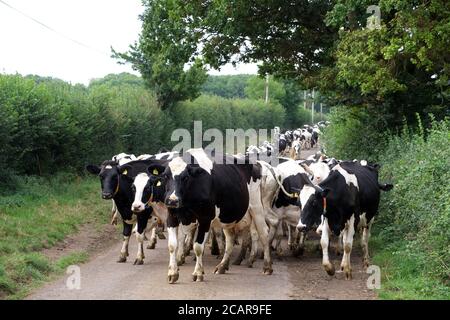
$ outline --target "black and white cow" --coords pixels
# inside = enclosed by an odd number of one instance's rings
[[[294,251],[294,255],[300,255],[303,251],[303,247],[304,233],[300,234],[294,241],[293,232],[298,223],[300,216],[300,211],[298,204],[299,190],[301,190],[305,184],[309,183],[309,177],[303,168],[296,161],[290,160],[280,164],[273,169],[277,176],[276,180],[278,188],[274,199],[271,204],[271,210],[266,210],[266,220],[269,225],[269,241],[271,244],[278,230],[280,230],[283,223],[287,224],[289,231],[288,245],[290,249]],[[276,247],[279,248],[279,240]]]
[[[328,177],[317,186],[310,184],[303,187],[300,193],[301,216],[297,228],[301,229],[310,228],[316,224],[321,226],[317,229],[321,236],[320,243],[322,247],[323,257],[322,263],[327,273],[333,275],[335,271],[334,266],[329,259],[328,250],[330,233],[343,236],[344,252],[341,267],[345,274],[346,279],[351,279],[350,257],[355,229],[360,225],[362,229],[362,245],[364,253],[364,266],[369,264],[368,243],[370,227],[378,210],[380,198],[380,190],[389,191],[393,186],[389,184],[380,185],[378,181],[378,172],[376,167],[370,166],[364,166],[356,162],[342,162],[333,167]]]
[[[174,158],[165,166],[155,166],[148,169],[152,175],[155,170],[163,173],[153,175],[150,184],[154,185],[161,183],[165,185],[164,203],[169,207],[169,215],[167,223],[169,236],[169,251],[170,255],[168,275],[169,284],[177,281],[179,274],[174,255],[177,249],[176,232],[179,222],[186,218],[191,219],[191,215],[198,221],[198,227],[194,247],[196,258],[196,263],[193,275],[193,281],[203,281],[204,268],[202,258],[205,244],[212,220],[217,217],[223,227],[226,240],[226,247],[223,259],[215,269],[215,273],[224,273],[228,269],[236,232],[249,227],[253,221],[264,248],[264,274],[272,274],[272,264],[267,236],[268,232],[261,200],[261,168],[259,164],[243,163],[237,163],[237,158],[224,156],[222,163],[218,163],[209,157],[203,149],[190,149],[181,157]]]
[[[123,223],[123,242],[118,262],[126,262],[128,254],[128,246],[134,223],[137,221],[137,228],[136,237],[138,241],[138,252],[134,264],[143,264],[144,255],[143,251],[144,231],[146,230],[147,224],[152,212],[152,208],[147,208],[143,214],[136,217],[131,210],[131,206],[133,199],[130,180],[125,178],[119,174],[118,163],[113,160],[106,160],[99,166],[91,164],[86,166],[87,171],[91,173],[99,176],[101,184],[103,199],[113,199],[119,213],[120,213]],[[131,178],[135,173],[129,171]]]

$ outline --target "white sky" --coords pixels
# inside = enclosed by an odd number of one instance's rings
[[[110,73],[130,72],[135,73],[129,65],[118,65],[115,59],[110,58],[110,46],[119,51],[126,51],[129,44],[137,40],[140,29],[140,22],[137,17],[143,10],[140,0],[2,0],[5,2],[46,25],[67,37],[87,45],[90,49],[81,46],[47,29],[6,6],[0,2],[0,73],[19,73],[24,75],[31,74],[56,77],[74,83],[88,84],[90,79],[102,77]],[[236,69],[229,65],[224,66],[221,71],[211,71],[210,74],[220,74],[257,73],[257,68],[256,64],[239,65]]]

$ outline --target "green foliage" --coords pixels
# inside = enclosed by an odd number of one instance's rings
[[[394,183],[394,190],[384,193],[380,205],[380,214],[375,224],[374,262],[381,267],[384,275],[380,297],[391,299],[426,299],[435,298],[446,299],[450,298],[450,186],[448,182],[450,178],[450,124],[448,120],[439,122],[432,120],[430,129],[424,129],[419,118],[417,127],[414,131],[405,124],[402,132],[398,135],[383,131],[382,126],[375,126],[377,121],[363,108],[346,108],[333,109],[330,116],[331,125],[325,129],[324,140],[327,153],[337,158],[346,159],[358,158],[376,161],[381,164],[380,181],[388,181]]]
[[[178,127],[193,130],[193,120],[203,120],[203,129],[216,128],[224,132],[229,128],[239,128],[246,129],[250,128],[259,129],[265,129],[272,128],[280,123],[284,123],[285,113],[281,105],[273,102],[267,104],[262,100],[238,99],[227,99],[215,96],[208,96],[204,95],[193,101],[188,101],[180,103],[175,107],[173,115],[175,123],[177,123]]]
[[[331,124],[323,130],[323,140],[324,147],[327,153],[339,159],[364,159],[372,161],[377,161],[380,153],[383,149],[386,143],[386,139],[389,133],[386,129],[383,117],[379,117],[377,113],[372,113],[361,107],[336,107],[331,110],[327,117]]]
[[[372,30],[365,28],[367,16],[366,8],[374,3],[370,1],[338,0],[331,11],[327,13],[327,23],[332,26],[344,28],[339,33],[340,37],[336,44],[336,67],[327,70],[328,76],[322,83],[328,88],[327,93],[333,96],[334,104],[341,104],[377,108],[379,114],[383,114],[390,128],[400,128],[405,117],[409,123],[414,121],[415,114],[419,113],[422,117],[433,112],[438,119],[442,119],[448,112],[448,99],[450,92],[448,81],[450,74],[448,48],[450,40],[450,27],[449,23],[450,3],[444,0],[420,1],[396,0],[384,0],[378,1],[381,11],[381,28]]]
[[[213,76],[209,75],[207,79],[203,85],[201,92],[208,95],[215,95],[226,98],[245,98],[245,88],[247,87],[247,83],[249,79],[255,77],[254,75],[238,74],[240,75],[229,75]]]
[[[265,94],[266,78],[254,77],[249,79],[247,85],[245,89],[245,93],[248,98],[253,99],[258,99],[265,100]],[[278,82],[273,79],[273,77],[269,77],[269,99],[274,101],[281,102],[284,98],[286,94],[283,84]]]
[[[379,224],[383,227],[379,235],[389,241],[397,241],[402,244],[396,254],[415,260],[419,271],[424,276],[438,280],[449,285],[450,273],[450,186],[448,182],[450,178],[450,147],[448,143],[450,136],[450,121],[433,122],[432,126],[425,134],[422,132],[412,133],[405,129],[402,135],[391,138],[385,151],[379,159],[383,165],[380,177],[393,182],[395,186],[394,190],[386,195],[385,199],[382,203],[381,210],[384,214],[380,218]]]
[[[108,216],[104,214],[110,210],[110,202],[99,200],[97,179],[90,179],[82,180],[77,176],[69,174],[60,174],[50,179],[31,177],[20,178],[16,193],[6,196],[0,196],[0,299],[5,297],[12,298],[22,297],[33,286],[38,282],[44,281],[55,272],[62,272],[67,265],[85,261],[87,257],[85,252],[75,253],[53,262],[48,259],[40,250],[51,247],[79,228],[83,223],[98,225],[107,223]]]
[[[140,17],[142,21],[142,30],[138,42],[131,46],[128,53],[118,53],[113,50],[113,55],[123,61],[132,63],[134,69],[139,71],[145,80],[148,87],[154,90],[158,104],[163,110],[173,107],[176,102],[198,97],[200,93],[200,88],[206,79],[206,71],[201,60],[195,58],[197,38],[197,33],[193,32],[189,23],[189,19],[182,19],[177,13],[181,8],[183,4],[170,0],[159,0],[155,1],[143,0],[145,11]],[[184,68],[188,62],[190,67]]]

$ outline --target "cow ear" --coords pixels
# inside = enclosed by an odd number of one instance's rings
[[[149,175],[158,176],[162,174],[164,172],[165,168],[164,166],[156,164],[152,164],[147,168],[147,172]]]
[[[99,174],[101,170],[99,166],[90,164],[86,166],[86,169],[89,173],[97,175]]]
[[[119,166],[118,169],[119,173],[125,176],[127,176],[132,167],[130,165],[124,164],[126,165]]]
[[[199,176],[206,171],[200,167],[188,166],[188,174],[193,177],[195,177]]]

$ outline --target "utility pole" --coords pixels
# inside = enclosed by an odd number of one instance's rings
[[[308,91],[304,90],[304,108],[306,111],[307,107],[307,92]]]
[[[323,103],[320,103],[320,118],[321,122],[323,119],[321,118],[323,118],[322,114],[323,116]]]
[[[270,74],[266,73],[265,90],[265,103],[268,103],[269,97],[269,75]]]
[[[314,108],[315,102],[314,104],[315,94],[315,90],[313,87],[312,98],[311,114],[311,119],[313,125],[314,123]]]

